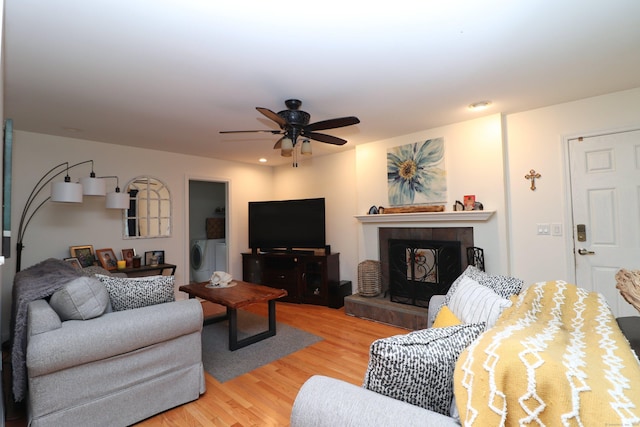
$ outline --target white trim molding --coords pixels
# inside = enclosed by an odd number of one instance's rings
[[[453,222],[458,221],[462,222],[477,221],[486,221],[496,212],[491,210],[474,210],[472,211],[433,212],[417,213],[378,214],[364,215],[356,215],[355,218],[362,223],[401,223],[424,222]]]

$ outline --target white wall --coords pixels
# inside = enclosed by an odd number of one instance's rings
[[[241,252],[247,250],[247,203],[251,200],[272,197],[272,168],[157,151],[133,148],[77,139],[65,138],[20,131],[16,131],[14,137],[12,215],[12,245],[15,245],[20,215],[30,191],[45,172],[65,160],[74,163],[93,158],[97,175],[118,175],[122,189],[130,179],[140,175],[150,175],[158,178],[168,185],[172,196],[173,229],[171,238],[161,238],[125,240],[122,236],[122,211],[104,209],[104,198],[85,198],[84,203],[76,205],[61,204],[48,202],[35,215],[26,232],[22,264],[23,269],[49,257],[62,258],[69,256],[69,246],[90,244],[96,249],[111,248],[119,255],[121,248],[135,248],[139,254],[151,250],[164,250],[166,262],[177,264],[176,284],[186,283],[189,278],[189,239],[187,213],[188,203],[186,192],[189,177],[229,182],[229,203],[227,207],[229,258],[229,270],[234,277],[242,277]],[[15,269],[15,256],[11,257],[2,271],[3,289],[3,333],[7,333],[11,299],[11,290]],[[73,180],[89,175],[90,166],[80,166],[69,171]],[[108,180],[109,189],[116,181]]]
[[[450,211],[455,200],[461,200],[464,194],[474,194],[477,201],[482,202],[485,210],[493,210],[497,212],[486,222],[454,223],[433,223],[427,222],[416,224],[388,223],[385,227],[470,227],[474,227],[474,245],[484,248],[485,254],[486,270],[494,274],[507,274],[509,270],[506,227],[502,139],[500,115],[492,115],[487,117],[362,145],[356,146],[357,204],[357,214],[361,215],[366,214],[370,206],[389,206],[387,192],[386,155],[389,148],[440,137],[444,137],[448,198],[445,210]],[[359,261],[367,259],[379,259],[377,225],[365,225],[360,228],[359,241]]]
[[[291,199],[324,197],[326,205],[326,216],[327,244],[331,245],[331,251],[340,253],[340,274],[341,280],[351,280],[354,287],[357,282],[357,223],[354,218],[356,207],[355,150],[319,157],[303,157],[297,168],[287,165],[275,168],[274,191],[276,198],[282,200]],[[311,144],[320,144],[318,141]]]
[[[228,181],[230,194],[228,207],[230,270],[235,277],[241,276],[241,252],[247,251],[247,201],[260,200],[325,197],[327,201],[327,241],[335,252],[340,252],[341,278],[357,284],[357,264],[364,259],[378,259],[378,247],[363,232],[364,227],[353,216],[366,213],[370,205],[387,206],[386,150],[391,147],[439,137],[445,138],[449,210],[453,201],[467,194],[475,194],[488,210],[497,211],[476,233],[476,244],[484,248],[488,272],[500,274],[512,274],[530,283],[541,280],[572,279],[571,246],[564,160],[564,139],[577,134],[640,126],[640,88],[505,116],[495,115],[358,146],[354,150],[302,160],[299,167],[283,166],[274,168],[229,162],[16,131],[14,156],[13,227],[14,245],[19,215],[29,191],[44,171],[61,161],[75,162],[91,158],[95,160],[97,174],[118,174],[122,184],[137,175],[148,174],[162,179],[173,190],[174,236],[164,239],[122,240],[120,213],[103,210],[101,200],[88,200],[81,206],[62,206],[49,203],[36,215],[26,234],[23,266],[28,266],[47,257],[66,257],[69,245],[92,244],[96,247],[110,247],[117,251],[124,247],[134,247],[139,251],[165,249],[167,261],[178,264],[177,283],[188,279],[188,239],[185,192],[188,178]],[[8,317],[14,268],[13,257],[3,269],[3,318]],[[564,236],[536,236],[535,224],[539,222],[561,222],[565,225]],[[524,176],[532,168],[543,174],[534,193]],[[72,175],[75,179],[89,172],[80,167]]]
[[[574,282],[572,232],[566,170],[566,140],[570,137],[640,126],[640,88],[509,115],[505,118],[508,146],[508,166],[511,225],[510,232],[512,273],[529,283],[558,279]],[[560,223],[564,224],[562,237],[536,235],[536,223]],[[534,192],[529,189],[530,183],[523,177],[533,168],[543,176],[535,182],[537,188]],[[640,264],[628,268],[640,268]],[[612,277],[612,286],[616,285]]]

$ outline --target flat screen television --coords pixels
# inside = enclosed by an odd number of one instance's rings
[[[326,244],[325,213],[325,198],[314,198],[313,199],[249,202],[249,246],[253,252],[281,250],[291,251],[298,248],[324,248]]]

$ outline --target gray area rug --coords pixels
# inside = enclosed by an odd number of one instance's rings
[[[228,351],[228,320],[219,322],[205,326],[202,333],[202,351],[204,369],[220,382],[225,382],[238,376],[281,358],[296,351],[322,340],[320,337],[279,322],[276,323],[276,335],[235,351]],[[238,310],[238,323],[239,339],[268,329],[268,318],[242,310]]]

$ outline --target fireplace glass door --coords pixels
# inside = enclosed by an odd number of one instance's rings
[[[438,294],[445,294],[453,282],[461,274],[461,246],[459,241],[442,241],[389,239],[389,292],[391,301],[419,306],[427,307],[431,296]]]

